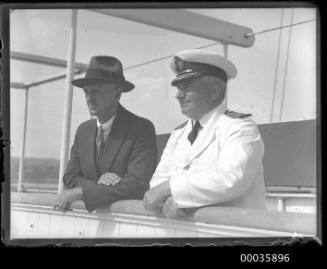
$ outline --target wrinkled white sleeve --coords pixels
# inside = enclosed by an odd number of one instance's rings
[[[175,140],[174,136],[174,132],[172,132],[172,133],[168,140],[161,156],[160,162],[159,163],[151,179],[150,184],[150,189],[157,185],[158,185],[163,182],[170,179],[169,166],[170,168],[172,155],[174,148]]]
[[[227,130],[222,143],[219,155],[217,159],[216,166],[211,169],[193,171],[187,170],[180,174],[170,179],[170,185],[173,197],[180,208],[197,207],[211,204],[231,201],[243,195],[254,179],[262,162],[264,150],[263,143],[259,132],[255,124],[251,121],[235,122]]]

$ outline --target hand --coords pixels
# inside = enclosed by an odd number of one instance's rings
[[[117,184],[121,179],[117,174],[113,173],[112,173],[107,172],[103,174],[98,181],[97,184],[102,184],[108,186],[113,186]]]
[[[145,193],[143,200],[144,207],[148,210],[154,212],[162,209],[163,206],[167,197],[171,195],[170,184],[169,180],[166,181],[152,188]]]
[[[165,217],[170,218],[170,219],[179,217],[187,215],[186,214],[182,209],[178,208],[178,207],[172,196],[171,196],[166,199],[166,200],[163,207],[162,212]]]
[[[83,188],[79,187],[77,188],[66,190],[61,194],[59,195],[54,204],[53,209],[55,210],[64,212],[68,210],[71,204],[72,203],[79,200],[82,200],[82,189]]]

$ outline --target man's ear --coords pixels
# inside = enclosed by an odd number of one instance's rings
[[[215,84],[213,88],[212,86],[210,93],[211,91],[211,98],[214,100],[220,99],[219,98],[221,94],[221,90],[219,89],[219,85],[217,84]]]
[[[210,90],[210,99],[213,100],[217,100],[219,99],[221,94],[222,94],[222,91],[219,84],[217,83],[216,83],[211,86],[209,92]]]

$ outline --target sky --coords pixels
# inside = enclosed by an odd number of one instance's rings
[[[76,61],[87,64],[93,55],[111,55],[119,58],[125,67],[170,55],[186,49],[190,49],[213,43],[212,40],[205,39],[99,14],[86,10],[79,10],[76,55]],[[274,106],[273,122],[314,119],[316,115],[316,31],[315,21],[292,27],[288,65],[286,70],[287,48],[290,28],[286,28],[281,31],[281,48],[277,74],[276,95]],[[254,45],[248,49],[229,45],[228,57],[237,67],[239,75],[228,83],[228,105],[231,110],[253,114],[253,119],[259,124],[270,122],[278,45],[279,31],[256,35]],[[172,129],[187,120],[180,112],[179,106],[174,96],[176,89],[169,84],[175,76],[169,67],[170,59],[161,61],[125,71],[125,77],[137,87],[131,92],[123,94],[121,102],[126,108],[139,115],[148,118],[154,123],[157,134],[170,133]],[[62,59],[67,59],[71,10],[67,9],[40,10],[35,9],[13,11],[10,15],[10,50],[15,51]],[[31,88],[28,99],[28,118],[25,155],[28,157],[60,159],[65,89],[65,79]],[[250,9],[202,9],[188,9],[193,12],[249,27],[255,32],[280,26],[282,8]],[[11,156],[20,156],[23,131],[25,91],[12,88],[10,92]],[[12,60],[10,64],[11,82],[22,82],[26,84],[65,73],[66,69]],[[73,141],[76,129],[81,122],[90,119],[82,89],[73,88],[73,106],[70,145]],[[294,8],[294,23],[316,18],[316,10],[312,8]],[[291,9],[284,9],[283,26],[291,23]],[[282,91],[285,82],[285,98],[281,120],[279,119]],[[221,44],[206,49],[222,54]]]

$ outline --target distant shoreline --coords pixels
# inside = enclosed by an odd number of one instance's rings
[[[53,184],[58,184],[59,173],[60,161],[59,159],[35,158],[25,158],[24,166],[23,179],[23,183]],[[11,184],[17,183],[18,179],[19,165],[19,157],[12,157],[10,161],[11,166],[10,171],[10,176]]]

